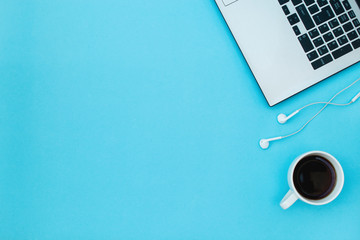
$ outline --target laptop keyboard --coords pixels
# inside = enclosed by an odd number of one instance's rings
[[[312,66],[315,70],[343,56],[360,47],[360,21],[356,16],[348,0],[278,0],[284,12],[309,60]]]

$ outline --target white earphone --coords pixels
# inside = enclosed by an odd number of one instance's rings
[[[289,134],[290,135],[276,137],[267,139],[261,139],[259,143],[261,148],[265,149],[269,148],[270,142],[279,140],[293,136],[300,132],[315,118],[329,105],[340,106],[346,106],[350,105],[355,102],[359,97],[360,99],[360,92],[355,95],[348,103],[340,104],[336,103],[332,103],[332,102],[338,95],[352,86],[359,81],[360,81],[360,78],[342,90],[337,93],[327,102],[317,102],[309,104],[295,111],[287,116],[284,114],[279,114],[277,117],[278,123],[283,124],[296,115],[301,111],[306,108],[310,106],[320,104],[324,104],[323,108],[322,108],[308,121],[298,130],[293,133]]]

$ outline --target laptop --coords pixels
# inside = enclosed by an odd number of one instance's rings
[[[221,12],[263,93],[269,105],[272,106],[360,61],[360,0],[215,0]]]

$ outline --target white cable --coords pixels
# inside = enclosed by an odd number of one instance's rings
[[[328,105],[339,106],[347,106],[351,104],[352,103],[351,101],[347,103],[341,103],[343,104],[337,103],[325,102],[315,102],[307,105],[297,110],[298,111],[300,111],[310,106],[320,104],[326,104],[328,103]]]
[[[351,84],[334,95],[328,102],[324,102],[325,106],[320,109],[310,120],[303,125],[300,129],[295,132],[285,136],[281,136],[281,139],[287,138],[292,136],[300,132],[314,119],[329,105],[336,105],[340,106],[341,105],[331,103],[338,95],[349,88],[355,84],[359,81],[360,81],[360,78],[359,78]],[[305,108],[312,105],[316,104],[318,103],[313,103],[307,105],[302,108],[301,108],[297,111],[300,111]],[[353,101],[350,101],[349,103],[342,105],[344,106],[349,105],[353,103]]]
[[[298,133],[304,129],[307,125],[321,113],[328,105],[345,106],[349,105],[353,103],[358,99],[360,98],[360,92],[352,98],[350,102],[344,104],[332,103],[333,100],[341,93],[351,87],[360,80],[360,78],[359,78],[351,84],[337,93],[327,102],[318,102],[309,104],[297,110],[291,114],[287,117],[283,114],[278,115],[278,120],[280,123],[284,123],[289,119],[296,115],[298,112],[307,107],[312,105],[319,104],[326,104],[308,121],[298,130],[288,135],[265,139],[261,139],[259,143],[260,147],[263,149],[268,149],[269,147],[270,142],[279,140],[290,137]],[[283,119],[279,119],[279,116],[283,117],[281,118]]]

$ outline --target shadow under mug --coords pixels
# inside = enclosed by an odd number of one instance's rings
[[[340,193],[343,187],[344,181],[344,175],[343,170],[340,164],[335,157],[325,152],[319,151],[312,151],[303,154],[296,158],[292,163],[288,171],[288,182],[290,189],[281,201],[280,206],[284,209],[289,208],[295,201],[299,199],[309,204],[314,205],[323,205],[328,203],[334,200]],[[293,176],[295,168],[299,162],[301,160],[309,156],[319,156],[324,158],[330,162],[334,168],[336,175],[336,180],[335,185],[333,189],[330,194],[325,197],[321,199],[316,200],[307,198],[302,195],[296,190],[293,179]]]

